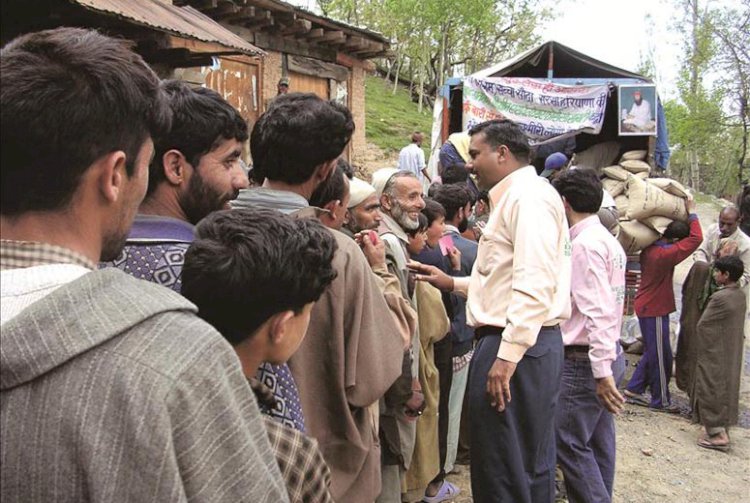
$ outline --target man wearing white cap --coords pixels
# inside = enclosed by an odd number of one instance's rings
[[[382,220],[382,216],[380,212],[380,203],[379,198],[374,187],[368,183],[356,177],[350,181],[350,197],[347,211],[344,217],[344,228],[353,234],[367,230],[373,230],[378,228]]]

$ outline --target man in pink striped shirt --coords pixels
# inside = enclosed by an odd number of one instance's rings
[[[626,256],[621,246],[601,223],[596,214],[602,201],[602,184],[593,170],[573,169],[562,174],[552,183],[562,197],[572,242],[571,318],[561,324],[565,355],[560,394],[556,415],[557,459],[563,471],[568,499],[572,502],[611,502],[615,468],[615,427],[613,415],[622,409],[624,398],[616,387],[624,372],[624,361],[619,344],[624,298]]]

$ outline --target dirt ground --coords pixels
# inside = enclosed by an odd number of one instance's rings
[[[654,412],[642,407],[627,405],[624,413],[617,417],[617,462],[614,501],[620,503],[651,503],[656,501],[711,503],[750,502],[750,346],[746,337],[745,365],[741,390],[741,425],[730,430],[732,449],[727,453],[702,449],[695,444],[701,428],[690,421],[686,395],[677,389],[673,381],[670,386],[675,402],[683,408],[681,416]],[[469,467],[459,465],[460,474],[450,474],[448,479],[463,490],[454,503],[472,503],[470,484]],[[715,201],[698,205],[698,212],[704,230],[717,219],[719,206]],[[688,259],[675,270],[675,290],[679,301],[681,285],[692,263],[692,259]],[[631,374],[637,357],[629,355],[629,374]],[[676,320],[679,316],[675,313],[671,316]]]

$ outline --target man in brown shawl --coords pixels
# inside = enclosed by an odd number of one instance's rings
[[[714,263],[714,278],[719,288],[710,298],[697,326],[696,353],[696,362],[693,393],[691,397],[694,419],[704,427],[705,431],[698,440],[698,446],[710,449],[725,451],[729,448],[728,426],[736,424],[738,416],[738,407],[743,348],[743,330],[746,301],[745,296],[737,283],[742,276],[744,268],[741,260],[733,255],[717,259]]]
[[[710,296],[718,288],[713,278],[713,266],[699,259],[692,266],[683,284],[682,291],[682,305],[679,330],[677,352],[675,356],[675,374],[677,387],[691,396],[694,383],[694,373],[696,362],[696,337],[697,325]],[[720,245],[716,258],[738,254],[738,248],[736,242],[729,240],[725,240]]]
[[[312,309],[310,324],[305,339],[289,364],[298,386],[308,434],[318,441],[332,476],[331,492],[336,501],[372,503],[380,492],[380,449],[370,407],[380,399],[402,372],[403,342],[397,325],[369,264],[358,245],[343,233],[330,229],[339,247],[332,261],[338,276]],[[299,218],[317,215],[308,202],[315,189],[330,177],[355,128],[350,111],[340,104],[323,100],[312,94],[290,93],[276,98],[256,123],[251,134],[251,150],[257,177],[265,179],[263,186],[242,191],[232,206],[236,208],[272,208]]]

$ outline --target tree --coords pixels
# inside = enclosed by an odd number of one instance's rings
[[[393,55],[383,62],[389,76],[394,75],[394,86],[402,76],[411,83],[421,106],[426,95],[433,95],[438,87],[442,86],[447,78],[457,73],[472,72],[526,49],[540,41],[534,32],[538,25],[550,18],[550,12],[542,6],[543,0],[463,0],[458,2],[445,0],[318,0],[321,9],[326,15],[357,23],[378,31],[394,41]]]

